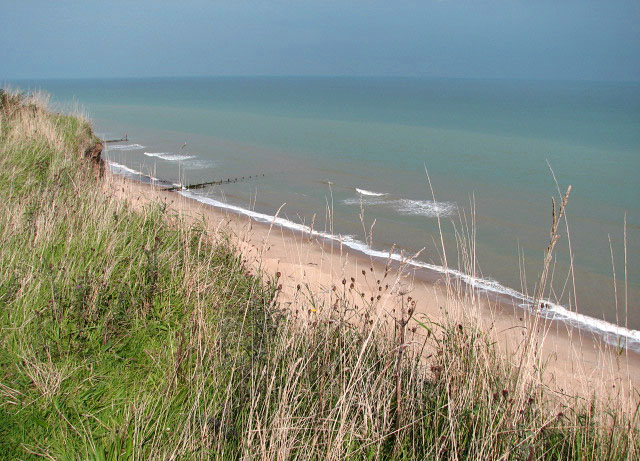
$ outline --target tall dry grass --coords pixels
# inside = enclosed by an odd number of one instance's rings
[[[12,93],[2,93],[0,152],[0,384],[0,454],[9,459],[361,459],[637,459],[638,417],[595,402],[558,402],[541,387],[535,361],[524,360],[519,368],[496,348],[493,338],[477,324],[480,294],[454,279],[448,279],[442,304],[445,317],[437,320],[416,316],[415,301],[404,287],[406,265],[388,271],[387,317],[377,308],[378,298],[354,295],[346,277],[327,297],[308,289],[286,310],[279,303],[278,277],[253,272],[225,232],[210,233],[204,225],[186,221],[161,204],[138,208],[102,188],[80,153],[97,141],[85,120],[53,113]],[[475,271],[473,228],[461,222],[458,242],[460,259],[467,270]],[[295,310],[314,313],[301,318],[290,315]]]

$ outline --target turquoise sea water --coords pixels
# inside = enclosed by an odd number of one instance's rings
[[[93,121],[97,132],[109,139],[128,134],[130,142],[111,144],[107,155],[113,162],[172,182],[190,183],[231,178],[239,182],[198,191],[198,196],[271,216],[284,204],[280,215],[290,221],[366,241],[359,215],[363,204],[367,226],[375,219],[372,248],[386,251],[392,246],[412,252],[425,248],[418,260],[435,265],[442,265],[436,214],[444,218],[443,224],[449,264],[461,270],[454,235],[464,227],[463,214],[471,222],[471,201],[475,204],[477,276],[516,290],[532,292],[542,263],[551,217],[551,196],[557,193],[549,162],[563,190],[571,183],[573,191],[567,211],[574,258],[576,295],[570,294],[573,282],[567,274],[570,261],[565,228],[557,250],[552,297],[569,310],[640,330],[640,84],[616,83],[443,80],[384,78],[282,78],[213,78],[16,81],[13,86],[42,89],[52,94],[54,102],[68,108],[75,100]],[[611,248],[618,282],[625,280],[623,237],[625,213],[627,225],[627,308],[624,283],[619,283],[617,310],[613,287]],[[430,177],[436,201],[432,198],[425,169]]]

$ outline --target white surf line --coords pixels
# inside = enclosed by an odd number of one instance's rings
[[[250,217],[258,222],[271,223],[297,231],[339,242],[348,247],[374,257],[408,263],[413,266],[427,269],[458,278],[474,288],[509,296],[525,303],[518,306],[545,318],[562,321],[572,326],[595,333],[600,335],[606,343],[616,347],[621,345],[618,340],[623,338],[622,345],[628,349],[640,353],[640,331],[630,329],[588,316],[571,311],[560,305],[548,300],[540,300],[547,307],[543,309],[533,309],[534,300],[515,290],[504,286],[495,280],[476,278],[454,269],[449,269],[436,265],[413,260],[408,261],[399,254],[385,252],[373,249],[366,244],[348,235],[343,236],[330,234],[312,229],[308,226],[295,223],[286,219],[252,211],[184,190],[177,192],[184,196],[215,207],[227,209]]]
[[[119,170],[130,175],[135,175],[145,177],[151,180],[156,181],[161,181],[153,176],[152,176],[133,169],[122,164],[109,160],[107,160],[108,165],[113,169]],[[119,173],[116,170],[115,173]]]

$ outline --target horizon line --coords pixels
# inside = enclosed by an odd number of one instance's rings
[[[640,78],[635,80],[627,79],[614,79],[610,80],[598,79],[541,78],[537,77],[482,77],[433,76],[425,75],[407,74],[403,75],[397,74],[201,74],[199,75],[161,75],[139,76],[76,76],[72,77],[64,76],[34,77],[4,77],[0,80],[3,84],[14,81],[44,81],[77,80],[159,80],[182,79],[204,79],[208,78],[219,79],[246,78],[301,78],[317,79],[324,78],[347,79],[402,79],[425,80],[448,80],[471,81],[511,81],[534,82],[569,82],[592,83],[617,83],[640,84]]]

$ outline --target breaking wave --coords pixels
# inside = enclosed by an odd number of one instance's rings
[[[192,159],[197,157],[191,155],[187,155],[167,153],[158,152],[160,153],[150,152],[144,152],[144,155],[150,157],[156,157],[164,160],[171,161],[182,161]]]
[[[373,196],[378,197],[387,195],[386,193],[382,193],[365,190],[363,189],[355,188],[355,189],[359,194],[369,196]]]
[[[115,145],[107,146],[107,150],[123,150],[121,151],[139,150],[144,148],[146,147],[139,144],[117,144]]]

